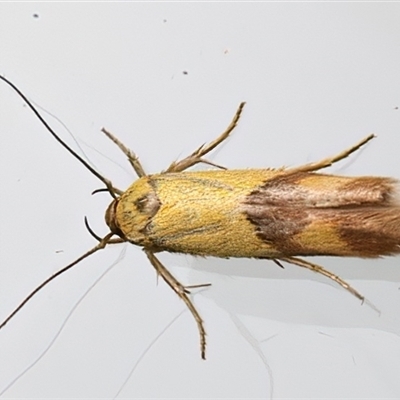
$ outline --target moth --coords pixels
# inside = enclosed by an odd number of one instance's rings
[[[163,172],[151,175],[146,174],[136,154],[122,143],[110,132],[103,128],[103,132],[123,151],[139,178],[125,191],[120,190],[95,170],[58,136],[19,89],[5,77],[0,78],[17,92],[54,137],[64,147],[104,184],[112,199],[104,217],[110,233],[99,238],[85,221],[87,228],[98,243],[90,250],[54,274],[33,290],[1,324],[0,329],[40,290],[51,281],[86,258],[110,244],[128,242],[141,247],[158,274],[183,301],[193,316],[199,330],[201,357],[206,358],[206,333],[202,319],[190,297],[191,289],[209,284],[187,286],[178,281],[155,255],[162,251],[200,256],[253,258],[271,260],[280,266],[285,262],[314,271],[331,279],[362,301],[364,297],[344,280],[321,266],[299,257],[306,256],[327,256],[373,258],[398,254],[400,250],[400,206],[398,200],[398,181],[392,178],[367,176],[351,177],[325,174],[318,172],[349,156],[375,137],[372,133],[352,147],[334,156],[293,168],[228,170],[209,161],[204,157],[227,139],[238,123],[245,104],[241,103],[227,129],[213,141],[198,148],[189,156],[173,163]],[[199,163],[208,164],[212,169],[201,171],[187,171]]]

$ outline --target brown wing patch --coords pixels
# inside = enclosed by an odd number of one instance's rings
[[[332,223],[337,226],[338,232],[341,238],[346,241],[356,256],[363,257],[373,257],[396,254],[400,252],[400,207],[394,206],[392,207],[383,207],[367,208],[352,210],[344,210],[332,216]]]
[[[301,255],[328,255],[370,257],[400,253],[400,208],[397,204],[397,181],[389,178],[371,177],[352,178],[318,174],[297,173],[288,175],[282,175],[270,180],[250,193],[243,203],[247,218],[254,226],[258,237],[275,248],[283,254],[290,256]]]
[[[298,250],[298,246],[293,239],[295,235],[299,234],[306,228],[309,223],[307,213],[299,208],[279,207],[268,206],[264,207],[260,205],[249,205],[246,208],[247,219],[255,226],[257,236],[263,241],[267,243],[283,254],[292,255],[297,254]]]

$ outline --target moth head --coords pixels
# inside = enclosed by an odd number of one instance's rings
[[[117,208],[119,200],[119,198],[116,198],[111,202],[106,211],[105,216],[105,221],[111,232],[120,237],[125,240],[125,237],[119,227],[116,216],[117,214]]]
[[[123,239],[142,246],[149,245],[148,240],[148,236],[151,230],[153,217],[157,214],[161,204],[153,187],[149,181],[149,177],[139,179],[135,182],[119,197],[113,200],[107,209],[105,216],[105,220],[111,232]]]

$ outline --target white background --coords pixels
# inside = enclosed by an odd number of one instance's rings
[[[194,3],[99,3],[95,4],[1,3],[0,8],[0,72],[17,84],[35,103],[64,122],[93,164],[119,187],[124,189],[136,178],[122,155],[99,131],[104,125],[139,154],[148,172],[156,172],[219,134],[229,123],[240,101],[248,101],[236,133],[211,157],[215,162],[233,168],[297,165],[337,153],[373,131],[379,136],[361,152],[330,170],[349,175],[373,174],[400,178],[400,67],[400,5],[391,3]],[[97,253],[47,287],[0,332],[0,390],[3,398],[55,397],[204,398],[400,398],[400,258],[373,260],[319,258],[314,260],[347,280],[380,309],[381,315],[322,277],[289,265],[283,271],[269,261],[204,259],[164,254],[160,259],[184,284],[211,282],[212,287],[193,296],[208,331],[207,362],[200,359],[198,334],[190,312],[162,281],[157,284],[156,274],[139,248],[121,245]],[[96,244],[83,225],[85,214],[98,235],[107,234],[103,214],[110,200],[108,194],[89,195],[102,184],[60,147],[12,90],[0,81],[0,171],[1,175],[0,312],[1,320],[40,282]],[[73,149],[80,151],[72,136],[51,115],[46,117]],[[90,292],[67,319],[75,305],[100,275],[116,262],[115,266]]]

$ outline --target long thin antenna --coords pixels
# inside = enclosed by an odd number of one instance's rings
[[[58,271],[52,275],[35,288],[14,310],[0,325],[0,330],[21,310],[32,297],[36,295],[39,291],[53,280],[74,266],[78,264],[78,263],[92,254],[106,247],[107,244],[112,243],[118,243],[121,241],[110,241],[111,237],[115,234],[110,233],[100,240],[100,241],[96,246],[91,249],[74,261]]]
[[[71,154],[78,160],[94,175],[105,184],[112,197],[116,199],[119,190],[115,189],[110,181],[101,175],[90,165],[80,156],[73,150],[59,137],[33,105],[27,98],[19,89],[19,88],[7,79],[4,76],[0,75],[0,79],[6,83],[20,96],[41,122],[56,140]]]

